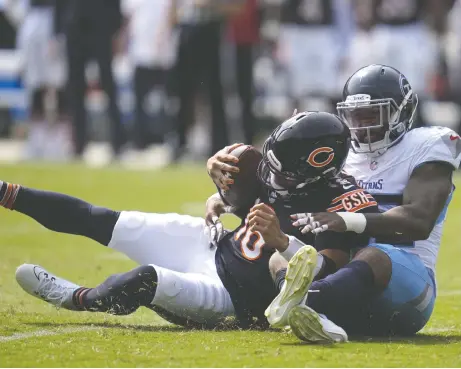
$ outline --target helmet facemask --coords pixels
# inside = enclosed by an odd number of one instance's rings
[[[391,146],[397,142],[413,126],[417,103],[417,98],[410,89],[399,106],[392,98],[376,99],[371,99],[370,96],[365,94],[348,96],[346,100],[337,104],[338,115],[344,120],[351,130],[353,150],[358,153],[376,153],[379,155],[383,153]],[[416,103],[412,102],[415,97]]]
[[[293,195],[299,195],[305,192],[304,186],[317,182],[320,178],[320,176],[312,178],[307,178],[297,173],[282,170],[282,165],[270,147],[271,137],[265,143],[263,149],[263,158],[260,163],[258,169],[258,175],[259,179],[264,186],[281,197],[289,197]]]

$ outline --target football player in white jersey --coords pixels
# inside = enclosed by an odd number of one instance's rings
[[[311,342],[335,342],[347,340],[338,325],[349,335],[403,335],[414,334],[423,328],[432,314],[436,295],[435,266],[447,209],[453,193],[452,173],[461,163],[461,139],[455,132],[443,127],[413,128],[418,100],[407,79],[396,69],[382,65],[370,65],[359,70],[351,76],[344,87],[343,96],[344,101],[338,104],[338,111],[350,127],[353,139],[353,147],[346,162],[345,170],[376,198],[383,214],[350,215],[340,212],[335,213],[293,214],[293,224],[315,234],[325,231],[365,233],[375,240],[369,246],[357,251],[349,264],[325,278],[312,282],[315,277],[311,258],[304,247],[297,251],[286,271],[287,262],[276,252],[271,260],[271,271],[281,292],[265,312],[272,327],[290,325],[293,331],[300,339]],[[308,289],[318,291],[307,294]],[[215,183],[220,182],[217,175]]]
[[[394,68],[382,65],[370,65],[359,70],[350,77],[343,90],[343,102],[338,104],[338,112],[350,127],[353,138],[353,147],[346,162],[345,171],[356,178],[358,183],[375,197],[383,213],[367,215],[346,215],[339,213],[295,214],[294,225],[304,227],[303,231],[317,234],[326,230],[341,232],[351,231],[368,234],[375,241],[355,256],[349,266],[323,280],[304,284],[305,291],[311,289],[321,291],[306,297],[306,303],[283,311],[296,336],[305,341],[338,340],[332,329],[331,321],[343,327],[347,333],[370,334],[414,334],[424,327],[431,315],[436,297],[435,266],[448,206],[454,191],[452,172],[459,167],[461,159],[461,139],[454,131],[443,127],[412,128],[418,101],[406,77]],[[303,272],[287,272],[287,290],[292,285],[302,285],[301,279],[311,280],[312,269],[305,263]],[[267,312],[273,315],[280,304],[278,297]],[[290,307],[299,302],[299,294],[292,294]],[[357,266],[357,261],[366,262]]]

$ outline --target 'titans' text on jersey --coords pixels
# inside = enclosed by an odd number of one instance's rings
[[[356,178],[358,184],[371,193],[378,203],[381,211],[385,211],[402,204],[403,192],[413,171],[422,164],[430,162],[445,162],[457,169],[461,160],[461,139],[456,133],[446,127],[426,127],[410,130],[399,143],[389,148],[383,155],[375,157],[371,155],[357,154],[351,151],[346,162],[345,171]],[[401,247],[408,246],[408,251],[417,254],[428,268],[434,271],[437,256],[440,245],[443,225],[446,217],[446,211],[454,190],[454,185],[453,190],[428,239],[397,246]]]

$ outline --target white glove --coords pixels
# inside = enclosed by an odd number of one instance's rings
[[[223,226],[223,225],[221,221],[217,215],[212,216],[206,220],[207,225],[205,229],[205,233],[209,238],[212,245],[217,247],[219,242],[226,234],[227,233]]]

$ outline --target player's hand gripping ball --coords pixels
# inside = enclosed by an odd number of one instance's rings
[[[257,171],[259,164],[262,159],[262,154],[254,147],[250,145],[240,145],[235,145],[228,151],[226,155],[234,158],[231,166],[239,170],[228,170],[229,165],[225,163],[220,164],[219,160],[215,160],[215,167],[220,167],[220,174],[222,178],[218,178],[215,182],[220,190],[222,197],[227,204],[238,209],[248,209],[253,206],[259,195],[260,185],[257,175]],[[219,176],[214,169],[215,177]],[[222,185],[218,185],[217,181]]]

